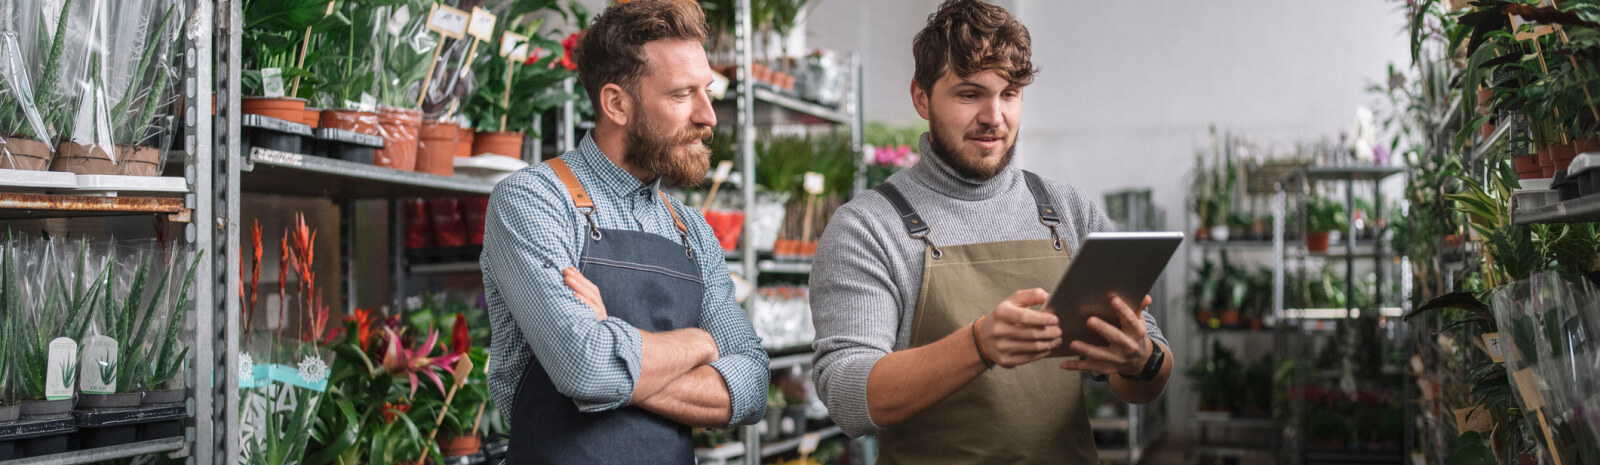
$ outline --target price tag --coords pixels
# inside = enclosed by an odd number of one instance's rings
[[[427,23],[427,28],[445,36],[456,39],[464,38],[468,30],[471,15],[464,11],[444,5],[436,5]]]
[[[730,175],[733,167],[733,161],[721,161],[718,165],[713,177],[714,182],[718,183],[725,182]]]
[[[1498,363],[1503,363],[1506,355],[1506,351],[1498,332],[1483,334],[1482,337],[1486,348],[1493,362]]]
[[[819,433],[813,433],[808,433],[802,436],[798,449],[799,452],[804,455],[809,455],[815,451],[821,438]]]
[[[508,31],[503,34],[500,46],[499,55],[507,58],[515,63],[525,63],[529,54],[529,40],[526,36]]]
[[[61,337],[51,341],[49,345],[46,372],[45,396],[47,400],[59,400],[73,398],[76,386],[78,345],[71,338]]]
[[[824,189],[825,181],[825,177],[821,173],[811,172],[806,172],[804,176],[804,190],[809,194],[820,195]]]
[[[86,337],[83,344],[79,374],[81,391],[85,393],[94,394],[112,394],[116,392],[116,374],[118,359],[118,342],[111,338],[103,335]]]
[[[487,41],[492,40],[496,22],[496,18],[494,14],[483,8],[474,6],[468,28],[467,33],[478,40]]]
[[[264,96],[270,98],[278,98],[284,96],[284,86],[281,68],[263,68],[261,73]]]

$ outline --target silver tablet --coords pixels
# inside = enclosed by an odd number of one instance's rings
[[[1057,313],[1064,343],[1052,352],[1052,357],[1081,355],[1067,348],[1073,340],[1079,340],[1095,346],[1104,346],[1108,342],[1098,333],[1086,325],[1089,316],[1096,316],[1113,325],[1120,326],[1120,320],[1111,304],[1111,296],[1119,296],[1131,306],[1137,307],[1149,293],[1185,236],[1180,232],[1103,232],[1090,234],[1083,242],[1042,310]]]

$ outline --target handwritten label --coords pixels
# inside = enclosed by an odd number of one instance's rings
[[[73,398],[76,385],[78,345],[71,338],[61,337],[51,341],[48,352],[46,374],[46,390],[45,395],[47,400],[59,400]]]
[[[804,176],[804,189],[808,194],[819,195],[823,192],[825,184],[825,176],[820,173],[814,172],[806,172]]]
[[[474,6],[468,28],[467,33],[478,40],[487,41],[492,40],[496,22],[496,16],[486,9]]]
[[[515,63],[521,63],[526,62],[529,54],[529,40],[526,36],[508,31],[503,34],[500,46],[499,55],[507,58]]]
[[[720,183],[726,181],[730,175],[733,167],[733,161],[721,161],[718,165],[713,177],[714,182]]]
[[[1505,359],[1506,353],[1500,334],[1497,332],[1484,334],[1482,336],[1486,348],[1493,362],[1498,363],[1503,363]]]
[[[263,68],[261,72],[262,83],[264,96],[270,98],[277,98],[285,96],[282,74],[281,68]]]
[[[116,392],[116,384],[118,356],[118,342],[111,338],[103,335],[96,335],[85,338],[82,350],[79,378],[82,392],[92,394],[112,394]]]
[[[466,35],[471,17],[469,13],[452,7],[441,5],[436,5],[427,23],[429,29],[451,38],[460,39]]]

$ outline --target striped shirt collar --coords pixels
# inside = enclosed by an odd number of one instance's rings
[[[633,175],[615,164],[594,142],[592,131],[585,135],[577,147],[578,158],[609,196],[611,198],[626,198],[631,195],[635,195],[648,188],[651,193],[659,192],[660,182],[659,176],[647,185]],[[656,202],[660,200],[658,195],[648,195],[646,199],[650,202]]]

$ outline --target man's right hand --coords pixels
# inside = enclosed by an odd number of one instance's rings
[[[1045,303],[1049,295],[1043,289],[1036,288],[1017,291],[998,305],[996,309],[978,321],[976,328],[978,346],[984,357],[995,364],[1007,368],[1011,368],[1048,357],[1051,351],[1062,343],[1062,333],[1058,325],[1058,319],[1054,314],[1033,310],[1029,307]]]

